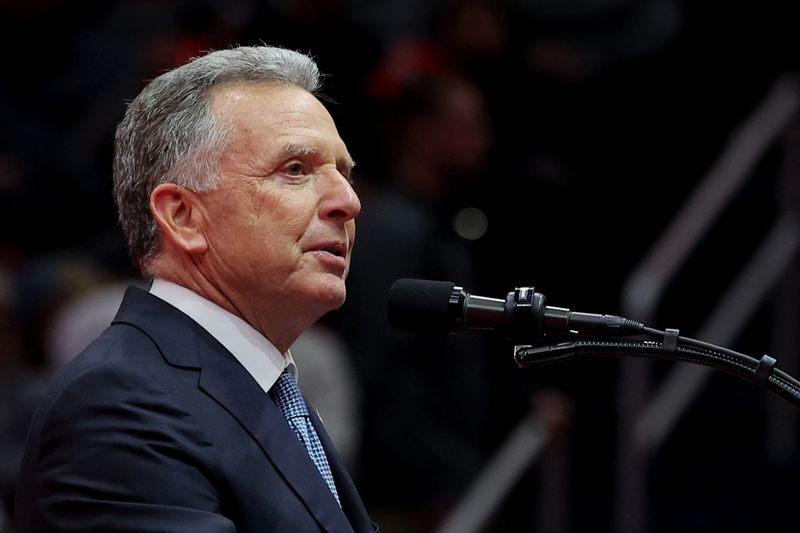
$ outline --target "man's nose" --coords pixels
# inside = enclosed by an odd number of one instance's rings
[[[360,212],[361,208],[360,200],[349,180],[337,170],[325,175],[324,183],[319,206],[320,216],[324,218],[337,220],[344,222],[356,218]]]

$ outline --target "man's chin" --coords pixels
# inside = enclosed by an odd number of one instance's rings
[[[331,311],[340,307],[344,304],[346,296],[346,288],[344,280],[338,277],[331,275],[324,275],[316,292],[316,298],[319,303],[324,305]]]

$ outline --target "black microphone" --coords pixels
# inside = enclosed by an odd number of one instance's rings
[[[532,341],[540,339],[549,333],[580,335],[628,335],[641,333],[644,325],[638,322],[618,316],[573,312],[568,309],[546,305],[546,298],[531,287],[520,287],[508,293],[505,300],[473,295],[451,282],[403,278],[395,281],[390,290],[388,305],[388,321],[392,327],[399,330],[429,333],[458,333],[464,330],[494,330],[513,340]]]

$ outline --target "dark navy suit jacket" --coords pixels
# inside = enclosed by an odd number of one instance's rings
[[[330,462],[342,506],[337,504],[303,447],[275,405],[231,353],[186,315],[142,289],[129,288],[111,326],[56,377],[33,420],[17,487],[15,525],[18,533],[77,532],[263,533],[268,532],[369,532],[376,531],[352,482],[313,409],[309,409]]]

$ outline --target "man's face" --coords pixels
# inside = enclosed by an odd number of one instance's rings
[[[204,230],[210,247],[202,259],[206,275],[247,321],[273,320],[281,314],[299,313],[298,320],[306,319],[308,314],[319,316],[340,306],[345,300],[345,277],[349,266],[355,235],[355,219],[361,208],[359,199],[348,181],[353,163],[329,113],[313,95],[295,86],[260,83],[238,83],[217,87],[212,95],[213,108],[218,117],[232,128],[232,141],[221,157],[221,180],[218,189],[204,194],[202,205],[206,213]]]

